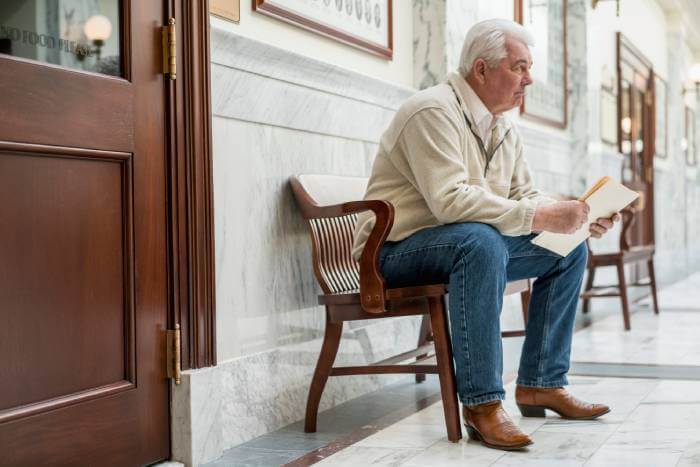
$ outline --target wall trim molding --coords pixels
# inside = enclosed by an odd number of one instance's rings
[[[168,86],[170,135],[168,168],[169,192],[170,296],[170,325],[180,324],[182,339],[181,365],[183,369],[198,368],[216,365],[215,310],[215,265],[212,160],[211,147],[212,134],[211,127],[209,31],[209,1],[195,2],[176,0],[171,11],[177,22],[178,62],[177,79]]]
[[[386,81],[332,64],[235,33],[230,29],[231,25],[218,18],[211,18],[211,60],[213,64],[247,72],[288,83],[313,89],[378,106],[394,111],[416,90],[402,85]]]

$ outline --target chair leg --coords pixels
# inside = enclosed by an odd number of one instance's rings
[[[458,442],[462,437],[457,399],[453,359],[444,303],[444,297],[429,297],[429,305],[436,355],[446,427],[449,441]]]
[[[657,314],[659,313],[659,308],[658,304],[657,291],[653,258],[650,258],[647,262],[651,288],[654,308],[654,313]]]
[[[588,268],[588,275],[584,292],[587,292],[592,289],[594,283],[595,271],[597,269],[593,268]],[[590,310],[590,298],[582,298],[583,306],[582,313],[587,314]]]
[[[310,387],[307,401],[304,430],[308,433],[316,432],[318,410],[321,397],[332,368],[337,352],[342,332],[343,323],[330,322],[327,316],[324,339],[319,357],[312,380]]]
[[[528,290],[521,292],[521,309],[523,317],[523,321],[526,328],[528,320],[529,307],[531,296],[531,292],[528,287]]]
[[[424,345],[428,342],[428,337],[431,331],[430,328],[430,317],[427,315],[423,315],[420,328],[418,340],[417,347]],[[416,383],[424,382],[426,378],[425,374],[419,373],[415,375],[415,379]],[[417,361],[418,360],[427,356],[427,354],[421,354],[416,357]]]
[[[622,305],[624,324],[625,330],[630,330],[631,328],[630,324],[629,307],[628,299],[627,294],[627,290],[625,276],[624,265],[621,259],[617,264],[617,271],[618,275],[619,289]]]

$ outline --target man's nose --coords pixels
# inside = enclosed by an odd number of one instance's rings
[[[526,71],[523,77],[523,86],[528,86],[532,84],[533,82],[533,80],[529,70],[527,71]]]

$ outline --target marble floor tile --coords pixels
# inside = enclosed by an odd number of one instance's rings
[[[597,362],[664,365],[700,365],[700,341],[697,337],[697,331],[700,327],[700,312],[663,311],[658,315],[641,311],[632,314],[632,330],[627,332],[622,330],[619,317],[609,316],[576,333],[572,345],[572,362]]]
[[[603,446],[593,455],[589,461],[585,463],[585,467],[619,467],[624,466],[647,467],[656,467],[675,466],[681,457],[683,452],[648,450],[637,451],[625,450],[621,450],[615,447]]]
[[[422,451],[421,449],[407,448],[395,449],[397,448],[375,447],[358,446],[356,445],[347,448],[315,465],[326,467],[344,467],[371,466],[394,467],[400,466]]]
[[[640,404],[629,416],[619,429],[618,432],[637,432],[683,430],[700,430],[700,404]]]
[[[444,425],[440,426],[419,424],[411,424],[401,422],[380,431],[360,441],[356,446],[363,447],[415,448],[425,448],[440,440],[446,439],[447,435]]]
[[[505,452],[492,449],[482,446],[480,443],[469,440],[456,443],[452,443],[448,441],[439,441],[411,458],[409,461],[400,465],[407,467],[423,467],[428,466],[432,467],[473,466],[488,466],[492,464],[501,457],[505,455]]]
[[[217,460],[207,464],[207,467],[267,467],[284,464],[302,456],[306,452],[302,451],[273,451],[261,449],[245,448],[235,448],[227,451],[222,457]]]
[[[671,309],[700,310],[700,273],[695,273],[684,280],[664,288],[658,292],[659,307],[663,309]],[[638,303],[651,306],[652,300],[649,296]]]
[[[660,381],[650,393],[643,399],[643,403],[647,404],[654,403],[673,403],[700,404],[700,381]]]
[[[563,463],[568,461],[572,465],[583,465],[605,441],[609,437],[609,433],[587,433],[584,437],[579,433],[566,433],[546,432],[538,430],[532,434],[533,444],[524,451],[508,453],[497,461],[494,465],[521,465],[525,462],[532,462],[539,461],[541,466],[548,461]]]

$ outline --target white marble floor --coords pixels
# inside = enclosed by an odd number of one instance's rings
[[[596,421],[567,421],[549,413],[547,419],[521,418],[513,399],[513,384],[507,387],[506,409],[523,430],[532,435],[534,444],[523,452],[507,452],[490,449],[466,438],[458,443],[449,443],[446,438],[441,403],[435,404],[321,461],[320,466],[354,466],[363,465],[416,467],[428,465],[432,467],[453,466],[499,466],[512,465],[545,467],[582,466],[700,466],[700,381],[678,381],[585,377],[572,377],[569,389],[578,396],[591,401],[605,402],[611,406],[612,412]]]
[[[700,338],[700,273],[660,292],[661,313],[655,316],[650,308],[639,308],[632,315],[632,331],[623,331],[621,313],[609,315],[574,334],[572,361],[590,364],[609,364],[613,368],[628,368],[640,364],[653,371],[671,368],[692,369],[693,375],[672,380],[631,378],[570,376],[569,390],[584,400],[609,404],[612,411],[597,421],[567,421],[549,412],[546,419],[521,418],[513,399],[514,384],[507,385],[506,409],[523,430],[532,435],[534,444],[522,452],[505,452],[486,448],[466,438],[458,443],[447,442],[441,403],[437,403],[330,456],[317,464],[324,466],[351,466],[366,465],[389,466],[493,466],[516,465],[547,467],[585,466],[700,466]]]
[[[664,288],[658,292],[658,297],[660,308],[668,310],[672,309],[693,310],[700,311],[700,271],[693,274],[684,280]],[[641,301],[640,304],[651,305],[651,298],[649,297]]]

